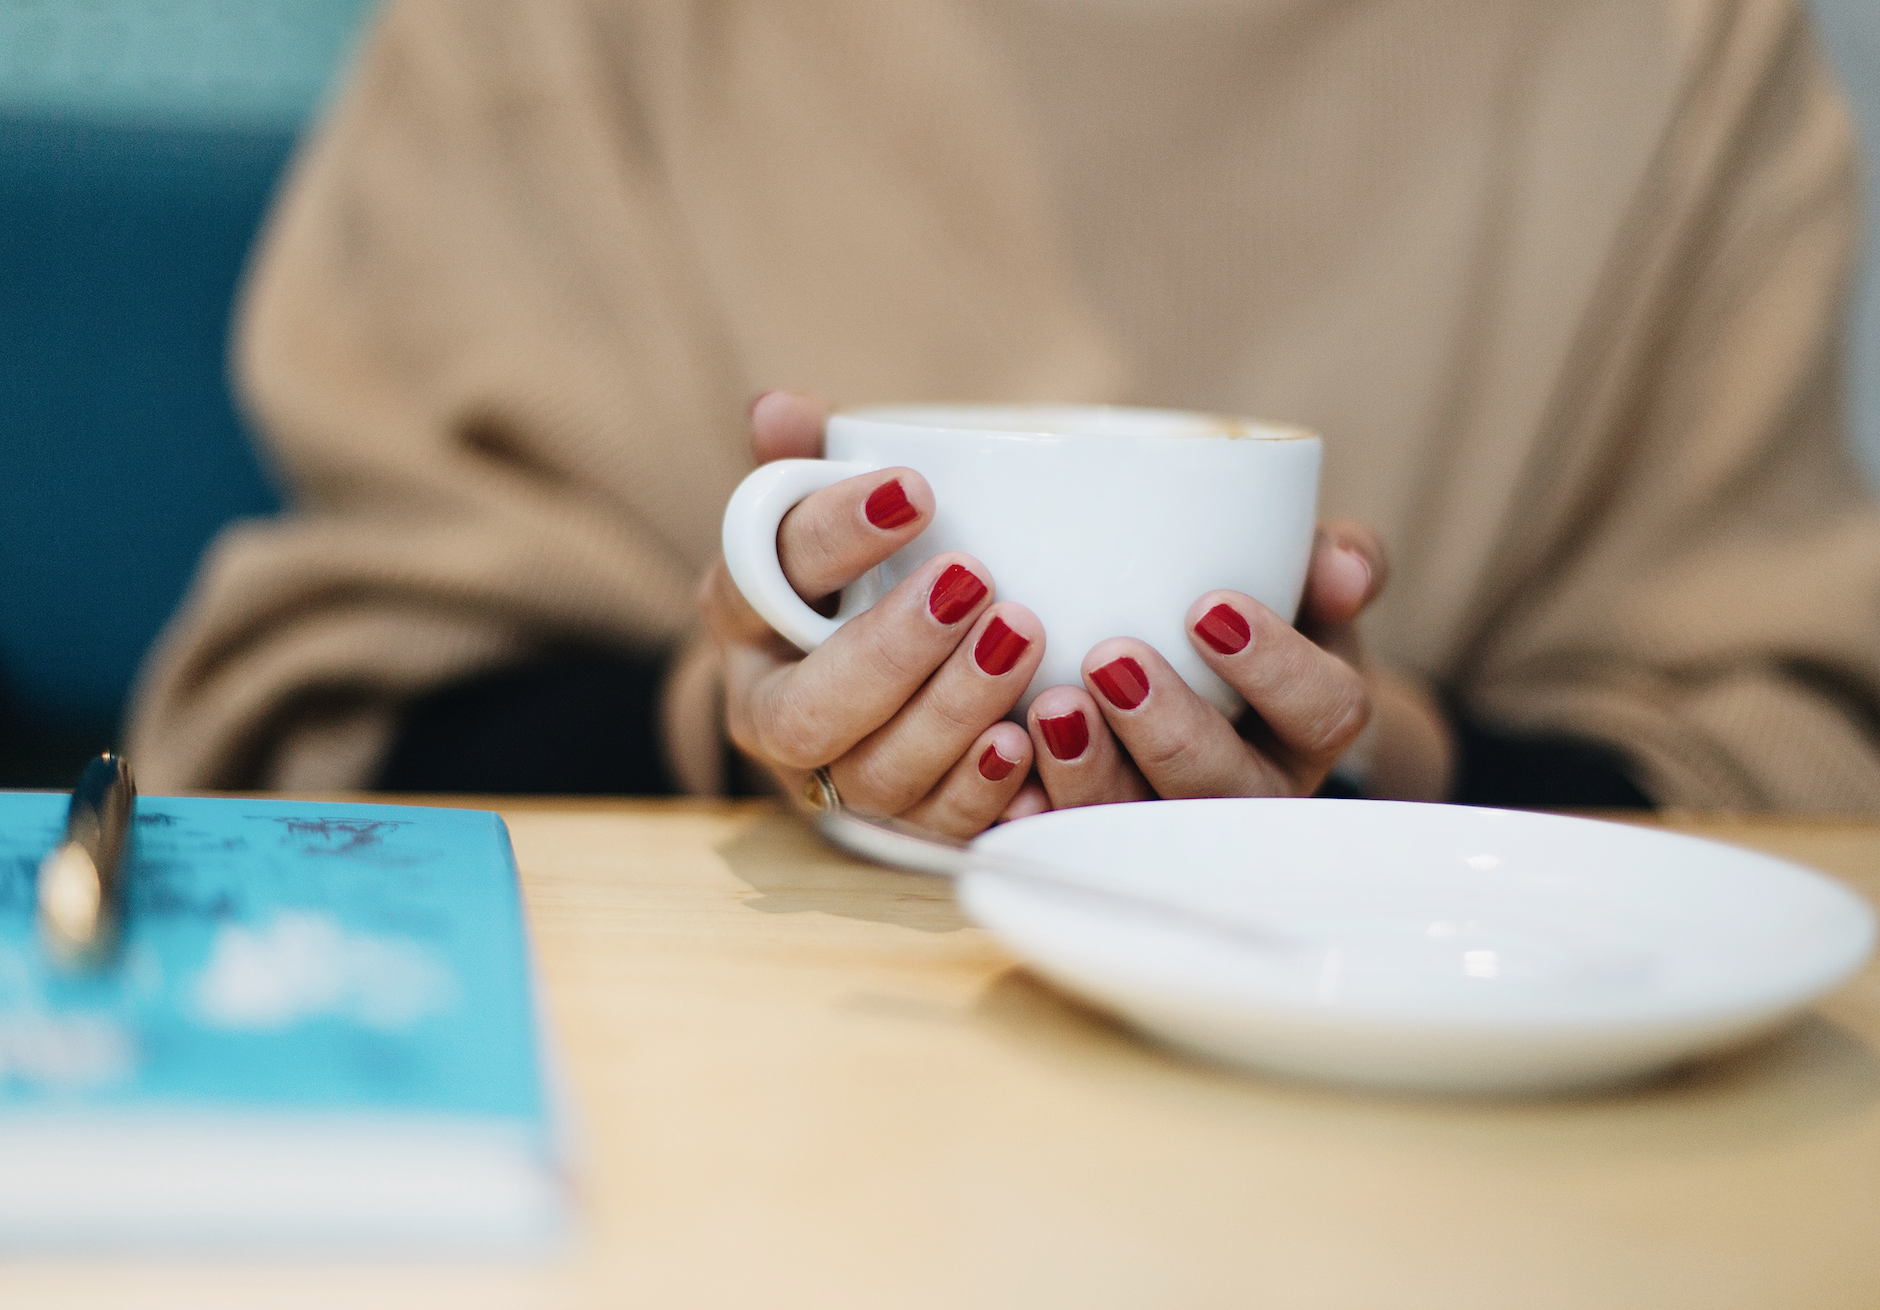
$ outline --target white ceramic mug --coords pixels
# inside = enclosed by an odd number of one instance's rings
[[[1018,601],[1039,616],[1046,634],[1046,655],[1013,716],[1021,719],[1033,696],[1052,685],[1081,685],[1080,665],[1089,648],[1108,637],[1136,636],[1156,648],[1192,688],[1231,717],[1243,703],[1195,654],[1182,623],[1190,605],[1209,589],[1228,588],[1253,596],[1290,621],[1300,601],[1314,536],[1322,443],[1305,430],[1188,412],[1092,406],[905,406],[838,413],[827,422],[824,460],[779,460],[753,470],[731,497],[723,524],[723,547],[730,574],[747,600],[776,631],[807,653],[937,553],[964,550],[988,566],[997,598]],[[820,616],[795,594],[777,561],[777,532],[784,515],[812,492],[852,476],[894,466],[912,467],[929,481],[937,501],[933,521],[918,537],[843,592],[835,618]]]

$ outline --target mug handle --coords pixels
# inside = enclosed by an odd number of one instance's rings
[[[730,498],[723,520],[722,547],[728,571],[743,596],[776,632],[805,652],[812,651],[836,631],[842,621],[817,614],[795,592],[782,571],[777,552],[777,536],[782,518],[796,505],[816,491],[853,476],[874,471],[869,465],[816,459],[782,459],[759,466],[745,478]]]

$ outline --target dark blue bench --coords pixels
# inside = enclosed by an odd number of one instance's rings
[[[0,119],[0,546],[0,783],[56,782],[72,758],[112,738],[124,697],[144,650],[181,597],[203,546],[227,519],[276,509],[278,499],[256,461],[224,382],[229,306],[244,256],[294,141],[290,130],[109,125],[16,117]]]

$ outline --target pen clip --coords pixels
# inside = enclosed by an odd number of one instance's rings
[[[38,916],[42,937],[55,960],[68,966],[97,967],[114,956],[121,934],[123,907],[122,880],[136,798],[135,783],[122,756],[105,753],[88,763],[71,795],[64,837],[40,865],[36,887]]]

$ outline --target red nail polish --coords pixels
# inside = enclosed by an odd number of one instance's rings
[[[1221,654],[1236,654],[1247,646],[1251,635],[1250,625],[1243,615],[1225,603],[1214,606],[1195,623],[1195,632],[1214,649]]]
[[[1030,644],[1029,640],[1017,633],[995,615],[974,647],[974,660],[985,673],[996,676],[1002,675],[1011,670]]]
[[[958,622],[972,612],[987,593],[986,585],[975,575],[963,566],[954,564],[945,569],[930,591],[929,606],[931,614],[942,624],[951,625]]]
[[[997,751],[996,746],[989,745],[979,758],[978,769],[987,780],[997,782],[1004,780],[1016,766],[1016,762],[1004,759]]]
[[[1061,716],[1039,719],[1039,727],[1050,753],[1059,761],[1069,761],[1080,757],[1089,745],[1089,727],[1082,712],[1078,710]]]
[[[904,526],[919,517],[919,512],[909,501],[899,479],[893,479],[877,488],[866,498],[865,514],[871,524],[880,529],[890,530]]]
[[[1090,677],[1105,697],[1114,705],[1123,710],[1131,710],[1141,704],[1149,692],[1149,684],[1140,663],[1125,655],[1092,671]]]

